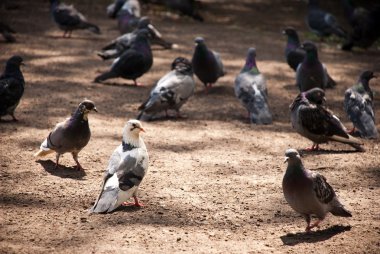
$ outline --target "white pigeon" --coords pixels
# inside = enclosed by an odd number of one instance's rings
[[[129,120],[125,126],[123,132],[122,143],[114,151],[110,158],[108,166],[104,178],[101,191],[94,205],[90,210],[90,213],[106,213],[111,212],[122,205],[128,205],[132,204],[138,207],[144,206],[139,201],[136,195],[140,184],[148,170],[149,159],[147,150],[144,142],[139,133],[144,130],[140,121],[136,120]],[[134,203],[126,203],[132,196],[134,199]]]

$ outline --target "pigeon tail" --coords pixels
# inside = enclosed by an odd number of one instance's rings
[[[101,32],[99,28],[99,27],[94,24],[88,22],[84,22],[84,20],[82,25],[83,29],[87,29],[92,32],[96,34],[101,34]]]
[[[135,118],[138,120],[140,120],[144,113],[144,111],[141,111],[137,117]]]
[[[94,82],[98,83],[106,80],[112,78],[114,78],[118,77],[115,73],[111,72],[106,72],[98,76],[94,79]]]
[[[101,60],[106,60],[119,57],[120,55],[120,54],[117,50],[111,49],[109,50],[107,50],[103,52],[97,52],[97,55],[103,59]]]
[[[112,188],[114,189],[107,189],[103,191],[98,199],[95,203],[93,207],[89,209],[89,213],[105,213],[113,211],[113,210],[118,207],[115,207],[115,202],[117,198],[118,194],[118,189],[116,188]]]
[[[258,113],[260,114],[254,113],[250,113],[250,117],[251,123],[260,124],[265,124],[263,125],[272,124],[272,116],[270,112],[268,111],[262,111]]]
[[[330,138],[331,140],[347,144],[353,147],[358,151],[364,152],[366,150],[362,147],[363,143],[360,140],[348,134],[348,140],[347,138],[335,135],[331,136]]]
[[[335,201],[336,203],[332,208],[330,212],[334,215],[336,216],[345,217],[352,217],[352,216],[351,212],[347,210],[344,206],[337,201]]]
[[[327,74],[327,79],[328,79],[327,81],[326,88],[334,88],[336,85],[336,83],[328,73],[325,74]]]
[[[102,50],[106,50],[113,49],[115,48],[117,43],[115,42],[117,41],[112,41],[111,43],[103,47]]]

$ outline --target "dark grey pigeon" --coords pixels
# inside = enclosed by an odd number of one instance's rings
[[[338,23],[335,17],[331,14],[319,8],[318,0],[308,0],[308,10],[306,20],[307,25],[311,31],[320,37],[326,37],[334,34],[342,38],[346,38],[347,34],[344,30]]]
[[[315,227],[319,227],[319,225],[329,212],[336,216],[345,217],[352,217],[351,212],[347,210],[339,200],[334,190],[327,181],[325,177],[317,172],[310,171],[304,167],[300,156],[297,150],[293,149],[287,149],[285,153],[286,158],[285,160],[288,164],[282,183],[282,187],[285,199],[291,207],[305,218],[307,224],[306,231],[308,232]],[[311,224],[311,215],[315,215],[318,219],[315,223]]]
[[[24,92],[25,83],[23,75],[20,69],[20,65],[24,65],[23,60],[20,56],[13,56],[7,60],[4,72],[2,74],[0,77],[0,121],[2,116],[9,115],[13,118],[14,121],[18,121],[14,115],[14,112],[19,103],[22,96]]]
[[[328,142],[329,141],[334,141],[347,144],[353,147],[358,151],[365,151],[361,146],[362,142],[356,138],[353,137],[347,133],[346,129],[338,118],[331,112],[322,105],[325,100],[325,94],[323,90],[319,88],[314,88],[305,92],[302,92],[298,95],[290,106],[291,122],[294,129],[301,135],[313,141],[312,147],[306,150],[319,150],[319,144]]]
[[[140,184],[148,170],[149,159],[147,150],[143,140],[140,136],[140,132],[144,130],[140,121],[136,120],[129,120],[124,128],[122,142],[114,151],[110,158],[105,174],[102,186],[101,191],[94,205],[89,211],[91,213],[108,213],[113,211],[121,205],[133,205],[139,207],[144,206],[139,201],[137,197],[137,192]],[[134,198],[134,203],[130,203],[126,202],[132,197]]]
[[[258,124],[272,124],[272,116],[269,109],[268,105],[266,81],[264,77],[260,72],[257,67],[256,62],[256,50],[253,48],[249,48],[245,65],[238,76],[236,77],[234,90],[236,96],[247,110],[249,114],[250,122]]]
[[[66,37],[67,33],[70,38],[73,30],[82,29],[87,29],[92,32],[96,34],[100,34],[100,30],[98,26],[88,22],[84,16],[71,5],[70,6],[60,2],[59,0],[50,0],[51,5],[50,6],[50,11],[55,22],[58,25],[60,29],[64,31],[63,37]]]
[[[206,92],[220,77],[224,76],[223,65],[219,53],[208,49],[202,37],[198,37],[194,40],[196,44],[193,56],[192,61],[194,72],[198,78],[202,81],[206,88]]]
[[[156,44],[161,46],[166,49],[171,49],[173,46],[173,44],[164,40],[159,32],[150,22],[149,17],[142,17],[139,21],[138,27],[131,33],[127,33],[121,36],[120,36],[104,47],[101,52],[96,53],[104,60],[115,58],[119,57],[123,52],[130,48],[136,39],[138,31],[142,29],[147,29],[149,32],[149,39],[151,44]]]
[[[299,64],[303,62],[304,59],[306,54],[305,50],[301,47],[300,41],[297,33],[295,29],[291,27],[288,27],[282,31],[287,37],[287,44],[285,50],[285,56],[288,63],[291,68],[295,71],[296,71]],[[336,86],[336,83],[326,71],[327,79],[327,87],[325,88],[332,88]]]
[[[185,102],[193,95],[195,87],[195,82],[193,76],[193,70],[190,61],[182,57],[177,57],[172,64],[172,70],[159,80],[151,92],[147,101],[145,102],[137,109],[141,111],[137,119],[140,119],[145,114],[151,115],[151,117],[160,112],[165,111],[167,116],[167,110],[175,110],[177,114],[177,117],[180,117],[180,109]]]
[[[3,22],[0,22],[0,32],[4,38],[6,42],[15,42],[16,40],[15,38],[12,34],[16,33],[10,26]]]
[[[119,58],[115,59],[109,71],[104,73],[100,75],[95,78],[94,82],[102,82],[108,79],[115,78],[119,77],[127,79],[132,79],[135,85],[137,85],[136,79],[140,77],[148,71],[151,67],[153,63],[153,58],[148,38],[149,34],[149,31],[145,29],[138,30],[138,32],[135,40],[131,47],[125,51],[123,53]]]
[[[45,156],[51,153],[56,152],[56,163],[55,168],[58,168],[59,164],[59,159],[62,154],[67,153],[71,153],[77,165],[77,170],[83,170],[83,169],[78,160],[78,155],[81,150],[87,145],[90,139],[91,134],[88,121],[88,114],[93,111],[97,112],[94,102],[89,100],[85,100],[80,103],[78,107],[75,111],[70,118],[68,118],[64,121],[57,124],[54,129],[50,132],[48,136],[42,143],[38,152],[33,156]]]
[[[380,5],[376,5],[369,9],[354,5],[351,0],[342,0],[342,2],[345,12],[347,18],[352,28],[347,40],[342,47],[343,50],[350,50],[354,47],[358,47],[366,49],[372,45],[380,36]]]
[[[372,71],[364,71],[360,76],[357,84],[350,88],[346,90],[345,94],[344,105],[345,110],[349,118],[353,123],[354,127],[351,132],[355,134],[355,128],[357,128],[359,133],[360,137],[372,139],[378,137],[378,133],[375,122],[375,117],[373,107],[373,94],[369,86],[369,81],[375,77]]]
[[[328,75],[326,67],[319,61],[317,48],[314,43],[306,41],[302,44],[301,48],[305,50],[306,56],[302,62],[302,63],[298,65],[296,73],[296,84],[302,93],[303,92],[311,89],[317,87],[324,89],[328,87],[333,87],[337,84],[331,77],[330,80]]]
[[[189,16],[198,21],[203,22],[204,20],[202,16],[198,13],[195,0],[165,0],[166,6],[171,9],[180,12],[180,14]]]

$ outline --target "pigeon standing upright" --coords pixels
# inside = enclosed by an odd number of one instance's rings
[[[132,204],[138,207],[144,206],[139,201],[137,197],[137,192],[140,184],[148,170],[149,159],[147,150],[144,142],[139,133],[144,130],[140,121],[136,120],[129,120],[124,128],[122,140],[121,144],[116,148],[110,158],[105,174],[100,194],[92,208],[90,209],[90,213],[110,213],[121,205],[128,205]],[[135,203],[126,203],[133,196]]]
[[[266,81],[264,77],[260,72],[257,67],[256,62],[256,52],[255,48],[249,48],[245,65],[235,80],[235,86],[234,88],[236,96],[247,110],[249,114],[250,120],[252,123],[261,124],[272,124],[272,116],[269,109],[267,100],[267,92]]]
[[[6,42],[15,42],[16,40],[15,38],[12,34],[16,33],[10,26],[3,22],[0,22],[0,32],[4,38]]]
[[[194,40],[196,44],[193,56],[192,61],[193,68],[196,75],[204,84],[206,88],[206,92],[220,77],[224,76],[223,65],[219,53],[208,49],[202,37],[198,37]]]
[[[370,80],[375,77],[372,71],[364,71],[360,76],[357,84],[350,88],[346,90],[345,94],[344,105],[345,110],[349,118],[353,123],[354,127],[351,133],[355,133],[355,128],[357,128],[361,137],[370,139],[378,137],[378,133],[375,122],[375,117],[373,107],[373,94],[369,85]]]
[[[150,69],[153,63],[153,58],[150,46],[148,39],[149,31],[146,29],[142,29],[138,31],[136,38],[134,42],[129,49],[125,51],[119,58],[115,59],[111,66],[110,71],[104,73],[100,75],[95,78],[94,82],[101,82],[111,78],[115,78],[120,77],[127,79],[132,79],[135,85],[138,85],[136,79],[140,77]]]
[[[324,108],[322,104],[325,100],[325,94],[323,90],[319,88],[314,88],[305,92],[301,92],[295,99],[290,106],[291,120],[292,126],[299,134],[313,141],[312,147],[306,150],[319,150],[319,144],[328,142],[329,141],[334,141],[347,144],[353,147],[358,151],[364,151],[364,148],[361,147],[362,143],[361,141],[353,137],[347,133],[346,129],[337,117],[328,110]]]
[[[301,44],[300,43],[299,37],[295,29],[291,27],[288,27],[283,30],[283,34],[287,36],[287,42],[285,50],[285,55],[287,62],[291,68],[295,71],[296,71],[299,64],[304,60],[305,54],[306,54],[304,50],[300,48]]]
[[[326,67],[319,61],[317,48],[314,43],[307,41],[302,44],[301,48],[305,50],[306,54],[303,61],[298,65],[296,73],[296,84],[300,91],[303,92],[311,89],[317,87],[324,89],[328,87],[333,87],[337,84],[331,77],[330,80],[328,75]]]
[[[20,69],[20,65],[24,65],[22,57],[15,55],[17,56],[13,56],[7,60],[5,69],[0,78],[0,121],[2,116],[9,115],[13,118],[13,121],[17,121],[16,117],[14,116],[14,112],[19,103],[22,96],[24,92],[25,83],[23,75]]]
[[[73,5],[67,5],[63,3],[60,3],[60,0],[50,0],[50,10],[52,15],[55,22],[59,27],[60,29],[64,31],[63,37],[66,37],[66,33],[70,37],[73,30],[82,29],[87,29],[92,32],[96,34],[100,34],[100,30],[99,27],[91,23],[87,22],[86,18],[80,12],[75,9]]]
[[[306,20],[306,22],[310,30],[321,38],[329,36],[332,34],[334,34],[342,38],[346,38],[347,34],[344,30],[338,23],[335,17],[331,14],[319,8],[318,0],[308,0],[308,10]]]
[[[171,9],[179,11],[182,15],[186,15],[191,17],[195,20],[202,22],[204,21],[203,17],[199,14],[196,8],[196,1],[194,0],[165,0],[166,6],[170,8]]]
[[[159,80],[156,85],[151,92],[149,97],[147,101],[145,102],[138,108],[141,112],[137,118],[140,119],[144,113],[152,116],[158,113],[158,112],[165,111],[167,116],[167,110],[172,109],[176,111],[178,117],[180,117],[180,113],[179,110],[182,106],[193,95],[195,87],[195,82],[193,76],[193,72],[192,67],[190,61],[182,57],[177,57],[172,64],[172,70]]]
[[[297,150],[293,149],[287,149],[285,153],[286,158],[285,160],[288,164],[282,183],[282,187],[285,199],[291,207],[305,218],[307,224],[306,231],[308,232],[315,227],[319,227],[319,225],[329,212],[336,216],[345,217],[352,217],[352,213],[345,208],[336,195],[334,190],[327,181],[325,177],[317,172],[313,172],[305,168],[303,164],[300,156]],[[316,222],[310,225],[311,221],[311,215],[316,215],[318,219]]]
[[[56,152],[56,163],[55,168],[58,168],[59,164],[59,159],[62,154],[67,153],[71,153],[77,165],[77,170],[83,170],[83,169],[78,160],[78,155],[81,150],[87,145],[90,139],[91,135],[88,120],[88,114],[92,111],[98,112],[93,101],[87,100],[83,100],[79,105],[71,117],[62,122],[58,123],[55,127],[49,134],[47,138],[43,141],[38,152],[33,156],[45,156],[51,153]]]

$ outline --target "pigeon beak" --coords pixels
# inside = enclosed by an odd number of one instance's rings
[[[139,128],[140,130],[141,131],[143,132],[146,133],[145,129],[141,127]]]
[[[94,107],[93,110],[94,111],[98,113],[98,111],[96,107]]]
[[[289,157],[285,157],[284,162],[285,163],[288,161]]]

